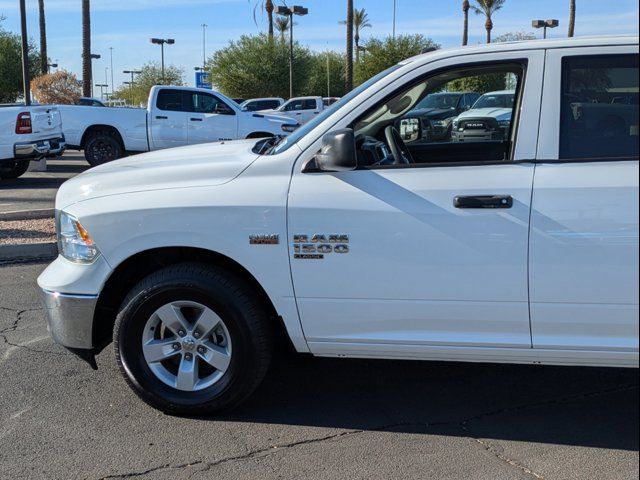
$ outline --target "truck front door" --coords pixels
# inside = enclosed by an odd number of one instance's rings
[[[215,95],[206,93],[192,91],[187,93],[187,104],[189,108],[188,121],[188,144],[195,144],[226,140],[238,139],[238,117],[233,109]]]
[[[317,144],[305,152],[295,167],[289,194],[289,244],[296,299],[305,335],[313,353],[329,355],[385,355],[390,357],[441,358],[451,353],[460,354],[460,347],[474,347],[476,358],[481,358],[483,348],[531,349],[528,296],[527,262],[530,206],[538,121],[544,52],[530,51],[503,65],[513,52],[479,56],[489,63],[446,69],[447,63],[431,67],[441,69],[439,74],[406,75],[378,94],[382,100],[366,107],[366,112],[355,118],[347,118],[335,128],[354,127],[360,167],[354,171],[305,173],[301,166],[318,152]],[[432,89],[465,89],[472,77],[484,76],[489,89],[508,81],[517,83],[519,100],[513,109],[523,109],[511,131],[510,140],[459,145],[447,141],[413,147],[414,164],[394,159],[384,133]]]

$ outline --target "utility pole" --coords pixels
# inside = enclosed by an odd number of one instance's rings
[[[202,65],[203,69],[205,68],[206,64],[206,29],[208,25],[204,23],[200,26],[202,26],[203,32],[203,60]]]
[[[111,82],[111,96],[113,96],[114,90],[114,79],[113,60],[113,46],[108,49],[110,50],[110,54]]]
[[[331,52],[327,51],[327,97],[330,97],[330,53]]]
[[[396,35],[396,0],[393,0],[393,30],[392,37],[395,41]]]
[[[29,62],[28,53],[28,41],[26,19],[26,13],[25,0],[20,0],[21,31],[21,46],[22,64],[23,86],[24,101],[27,106],[31,105],[30,88]]]
[[[295,15],[304,16],[308,14],[308,9],[300,6],[294,6],[290,7],[284,6],[276,6],[274,12],[278,15],[284,16],[289,18],[289,25],[290,29],[289,44],[290,49],[289,56],[290,83],[289,98],[293,98],[293,68],[294,54],[293,49],[294,45],[293,40],[293,23],[294,25],[293,16]]]

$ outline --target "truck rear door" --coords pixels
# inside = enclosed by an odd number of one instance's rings
[[[160,89],[157,93],[154,104],[149,106],[150,149],[153,150],[169,148],[187,145],[188,141],[187,124],[188,110],[188,106],[185,101],[188,97],[188,92],[180,89]]]
[[[638,355],[638,231],[638,173],[638,45],[552,49],[547,54],[543,106],[532,203],[530,247],[530,291],[532,338],[533,347],[542,349],[591,350],[602,359],[617,359],[616,364]],[[629,107],[634,109],[634,115],[628,115]]]

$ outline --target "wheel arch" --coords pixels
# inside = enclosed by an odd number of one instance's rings
[[[224,255],[214,251],[195,247],[162,247],[139,252],[121,262],[111,273],[100,293],[94,315],[92,332],[94,349],[97,353],[111,343],[115,321],[118,309],[129,291],[144,278],[154,272],[169,265],[186,262],[196,262],[221,267],[245,282],[257,296],[271,319],[276,335],[280,340],[284,340],[293,351],[293,346],[287,330],[272,301],[262,286],[252,274],[243,266],[236,261]]]
[[[114,137],[118,141],[122,148],[123,152],[126,150],[123,138],[121,134],[117,128],[113,126],[104,124],[96,124],[88,127],[84,132],[81,139],[80,144],[80,148],[83,149],[85,148],[86,142],[90,135],[97,132],[105,132]]]

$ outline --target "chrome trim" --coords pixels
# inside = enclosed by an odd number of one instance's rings
[[[66,148],[66,143],[63,137],[59,138],[33,141],[22,143],[18,143],[14,145],[14,159],[40,158],[49,155],[58,155],[64,152]],[[57,148],[52,148],[52,143],[57,144]]]
[[[93,318],[98,299],[98,295],[81,295],[63,294],[42,289],[43,302],[48,321],[48,329],[54,341],[64,347],[80,349],[93,349],[93,344],[92,334]]]

